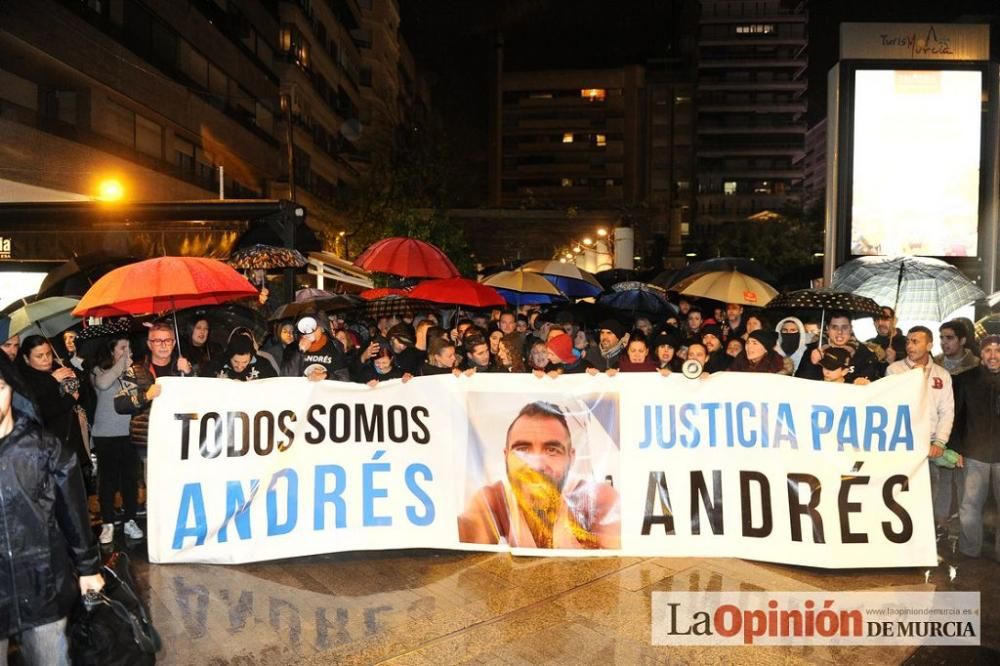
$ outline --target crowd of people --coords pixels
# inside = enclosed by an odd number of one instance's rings
[[[938,332],[942,355],[930,358],[935,333],[923,326],[900,332],[892,308],[884,307],[876,322],[879,335],[865,342],[856,338],[849,312],[827,311],[820,320],[795,316],[773,317],[770,310],[749,310],[738,304],[701,304],[680,298],[677,315],[614,317],[589,326],[568,310],[548,311],[535,307],[472,313],[433,311],[365,318],[362,314],[314,311],[294,319],[275,322],[261,341],[249,327],[229,328],[210,314],[188,316],[181,330],[171,317],[138,327],[127,320],[104,325],[100,338],[72,329],[53,341],[36,334],[4,341],[0,360],[16,412],[42,426],[76,455],[81,481],[96,486],[100,515],[100,543],[113,543],[117,524],[128,539],[142,539],[139,523],[149,408],[160,392],[159,377],[200,376],[249,381],[281,376],[358,382],[374,386],[383,381],[453,373],[534,373],[540,375],[653,372],[665,375],[679,371],[704,377],[723,372],[769,373],[822,381],[862,385],[918,366],[923,368],[931,388],[932,468],[935,519],[942,539],[957,512],[961,525],[959,549],[969,557],[981,554],[982,514],[990,485],[1000,490],[1000,452],[990,442],[994,425],[1000,426],[1000,356],[1000,338],[992,336],[976,341],[970,321],[947,321]]]

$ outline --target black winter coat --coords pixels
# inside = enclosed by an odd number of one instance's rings
[[[99,573],[101,561],[98,547],[90,527],[85,494],[76,457],[58,438],[42,430],[38,424],[19,414],[11,432],[0,440],[0,636],[7,637],[27,629],[56,621],[68,615],[80,594],[74,568],[81,576]]]
[[[955,425],[949,446],[969,458],[986,463],[1000,463],[1000,389],[1000,373],[992,373],[983,365],[953,377],[955,396]]]

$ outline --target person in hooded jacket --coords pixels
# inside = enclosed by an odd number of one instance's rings
[[[40,424],[13,408],[14,387],[8,380],[9,364],[0,366],[0,519],[5,527],[0,532],[0,552],[7,554],[0,569],[0,653],[5,664],[9,639],[18,638],[24,660],[31,665],[69,665],[67,618],[81,594],[103,590],[104,582],[100,574],[101,558],[90,524],[82,478],[76,456],[59,438],[45,431]]]
[[[790,316],[780,320],[774,330],[780,335],[776,351],[784,357],[791,359],[793,366],[793,374],[797,371],[807,346],[808,342],[803,322],[798,317]]]

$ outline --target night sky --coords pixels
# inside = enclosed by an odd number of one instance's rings
[[[459,204],[478,205],[485,190],[485,164],[490,52],[498,29],[504,38],[505,69],[509,71],[554,68],[589,68],[612,67],[669,57],[678,52],[680,40],[678,18],[685,0],[405,0],[400,0],[403,34],[431,82],[432,103],[447,128],[455,156],[469,164],[470,181]],[[1000,32],[1000,7],[996,0],[814,0],[809,3],[810,22],[809,67],[809,124],[821,119],[826,113],[826,73],[836,60],[840,21],[922,22],[986,19],[994,21],[994,32]],[[993,35],[995,59],[1000,34]]]

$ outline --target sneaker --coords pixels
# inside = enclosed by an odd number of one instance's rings
[[[123,530],[128,538],[137,540],[144,538],[144,533],[134,520],[130,520],[124,523]]]
[[[936,542],[939,543],[948,539],[950,534],[948,527],[945,525],[938,525],[936,528]]]
[[[102,526],[99,541],[102,545],[107,545],[113,543],[114,533],[114,525],[111,523],[104,523]]]

